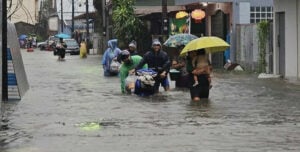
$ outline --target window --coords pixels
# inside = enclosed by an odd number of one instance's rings
[[[263,20],[272,20],[273,18],[273,8],[268,6],[254,6],[256,7],[251,7],[250,10],[250,22],[253,23],[258,23]]]
[[[260,7],[256,7],[256,12],[260,12]]]
[[[260,18],[260,16],[261,18],[260,13],[256,13],[256,18]]]
[[[256,23],[259,23],[261,20],[260,19],[256,19]]]

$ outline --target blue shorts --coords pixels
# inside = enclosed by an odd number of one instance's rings
[[[168,78],[166,77],[165,79],[161,81],[161,86],[165,87],[169,87],[170,85]]]

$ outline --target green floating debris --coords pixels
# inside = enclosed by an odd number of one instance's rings
[[[91,122],[84,122],[86,123],[81,123],[78,125],[81,130],[88,131],[93,131],[101,129],[101,127],[99,123]]]

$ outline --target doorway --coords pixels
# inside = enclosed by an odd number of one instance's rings
[[[221,39],[226,40],[226,36],[229,26],[228,22],[229,16],[221,11],[221,10],[218,11],[214,14],[216,15],[211,16],[211,35],[214,36],[220,37]],[[225,65],[224,52],[219,52],[221,53],[216,53],[212,54],[212,63],[213,67],[219,68],[223,68],[224,63]]]
[[[279,74],[283,76],[284,78],[285,74],[285,64],[286,66],[285,57],[285,13],[283,12],[279,12],[281,13],[277,13],[278,21],[278,27],[277,44],[279,52]]]

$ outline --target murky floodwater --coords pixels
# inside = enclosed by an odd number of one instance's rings
[[[86,59],[79,59],[79,56],[67,56],[65,62],[58,62],[51,52],[41,52],[37,50],[32,53],[23,52],[23,58],[30,85],[30,90],[20,102],[7,103],[2,105],[3,120],[0,135],[0,152],[96,152],[179,152],[193,152],[197,151],[210,152],[267,152],[300,151],[300,86],[290,84],[282,80],[259,80],[255,74],[215,72],[213,76],[213,86],[211,90],[209,99],[196,103],[190,101],[189,92],[173,90],[169,92],[163,92],[155,96],[147,98],[121,95],[119,81],[118,77],[103,78],[99,56],[90,56]]]

